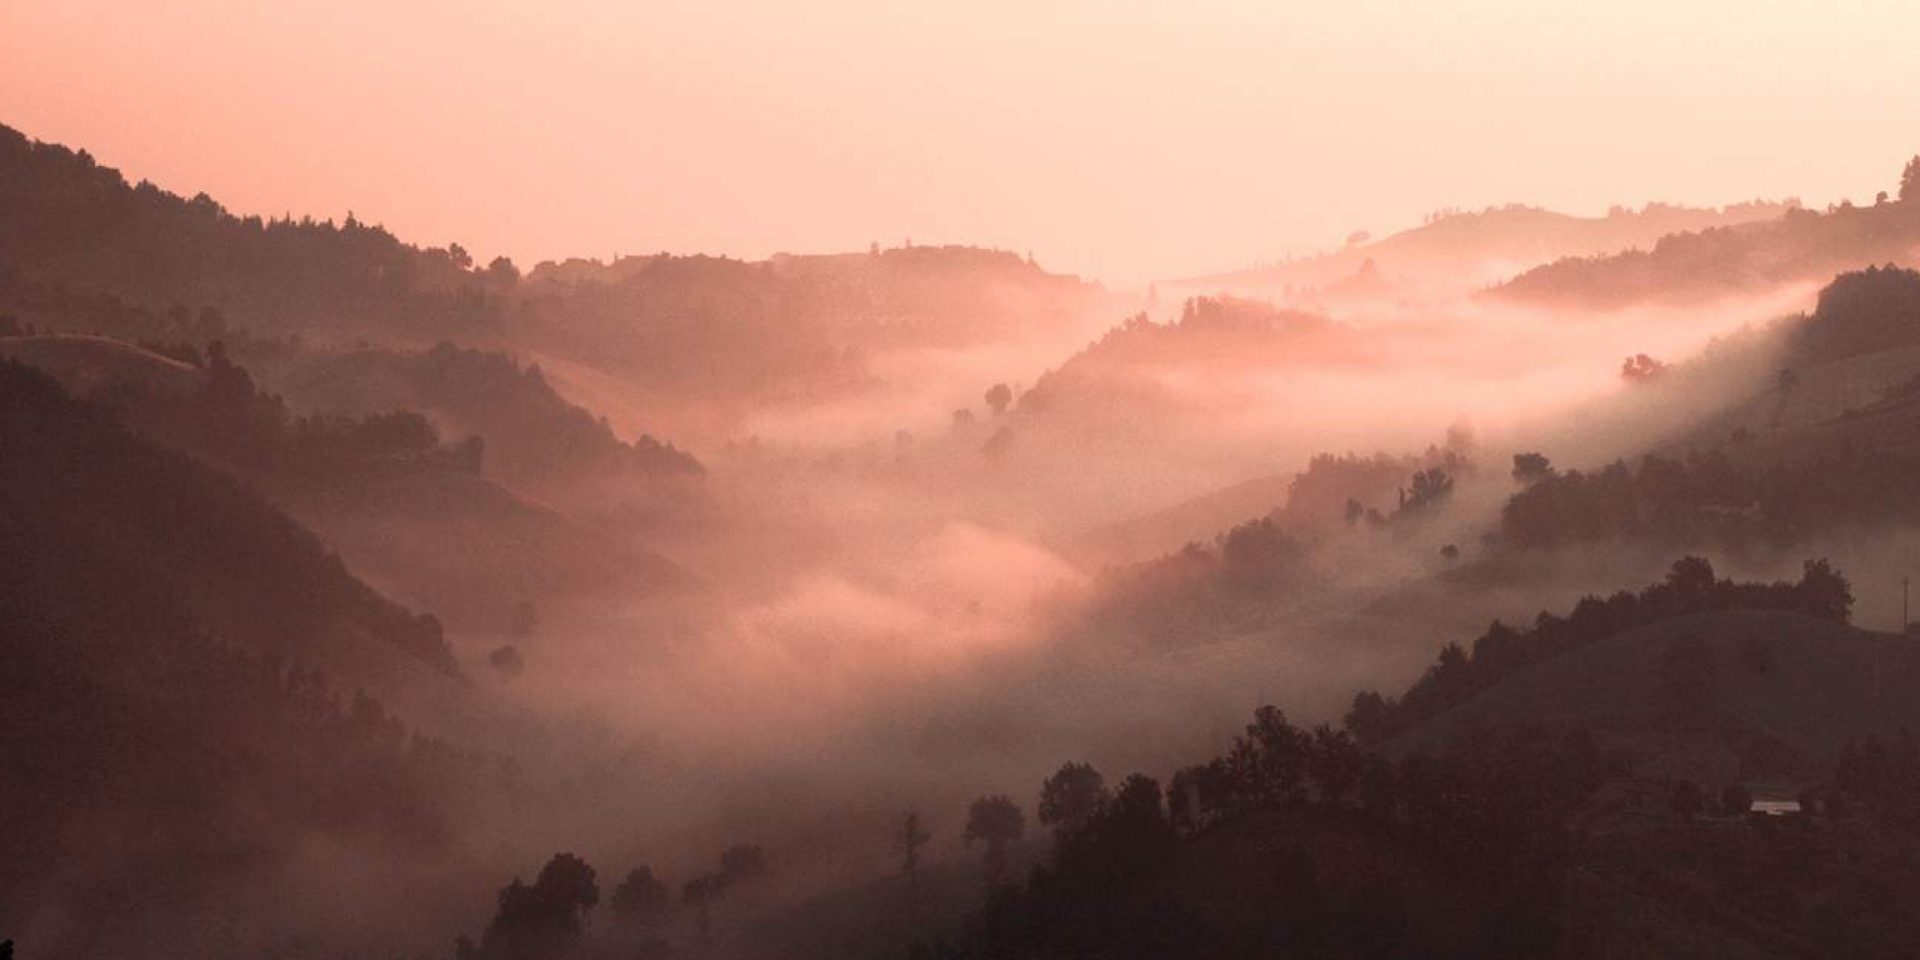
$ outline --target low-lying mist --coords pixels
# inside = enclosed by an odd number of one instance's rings
[[[1735,396],[1773,363],[1759,326],[1806,303],[1798,289],[1708,308],[1638,309],[1592,314],[1482,304],[1464,296],[1436,306],[1364,304],[1325,317],[1346,358],[1339,363],[1275,362],[1212,370],[1186,362],[1121,364],[1079,382],[1082,394],[1030,410],[1020,394],[1073,353],[1068,341],[884,353],[871,358],[872,386],[854,396],[766,409],[737,434],[683,438],[710,465],[704,521],[654,543],[704,584],[691,598],[596,596],[543,600],[539,635],[521,644],[527,668],[515,679],[475,678],[533,721],[527,742],[496,744],[565,786],[545,828],[522,822],[496,860],[532,863],[546,845],[613,863],[695,864],[729,837],[766,844],[795,893],[889,870],[889,825],[907,809],[920,809],[941,829],[936,854],[957,855],[957,813],[970,796],[1000,790],[1022,797],[1064,759],[1153,772],[1218,747],[1259,703],[1278,703],[1303,722],[1336,721],[1355,691],[1410,682],[1445,642],[1464,642],[1496,616],[1518,622],[1592,592],[1643,584],[1673,560],[1665,551],[1634,548],[1575,551],[1515,577],[1468,577],[1514,483],[1507,475],[1512,453],[1540,449],[1562,466],[1595,466],[1639,451]],[[1194,642],[1157,643],[1088,623],[1124,581],[1103,571],[1156,556],[1079,556],[1072,546],[1083,534],[1253,479],[1292,476],[1318,451],[1411,454],[1449,442],[1450,425],[1468,439],[1456,491],[1443,515],[1387,533],[1341,530],[1307,537],[1308,555],[1251,621]],[[1675,367],[1665,384],[1623,380],[1622,359],[1644,353]],[[1798,560],[1785,553],[1731,565],[1738,574],[1785,577]],[[1686,366],[1716,339],[1742,344],[1741,362]],[[1002,412],[988,407],[987,389],[1004,381],[1013,397]],[[1221,515],[1215,534],[1259,514]]]

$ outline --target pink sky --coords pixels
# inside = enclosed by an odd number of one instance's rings
[[[356,215],[423,243],[461,242],[482,259],[504,252],[519,261],[662,251],[741,255],[862,249],[871,241],[968,242],[1033,252],[1045,266],[1123,283],[1231,268],[1414,224],[1431,208],[1521,201],[1595,214],[1614,201],[1723,203],[1758,196],[1869,200],[1920,147],[1920,69],[1912,58],[1920,7],[1909,3],[1455,2],[1178,2],[769,3],[239,2],[232,0],[0,0],[0,121],[188,195],[204,189],[238,212]]]

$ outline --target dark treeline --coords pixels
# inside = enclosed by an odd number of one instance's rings
[[[1017,254],[966,247],[903,247],[832,256],[779,256],[757,263],[710,256],[641,256],[541,264],[526,275],[504,257],[481,267],[459,246],[419,248],[350,215],[342,222],[232,215],[205,194],[187,200],[144,182],[135,186],[82,151],[38,142],[0,126],[0,271],[86,299],[110,295],[132,305],[204,304],[222,314],[235,332],[424,347],[443,339],[506,338],[518,346],[574,359],[641,385],[729,403],[786,401],[859,390],[872,384],[866,363],[870,351],[893,347],[966,345],[1067,323],[1106,296],[1099,286],[1047,272]],[[192,339],[224,335],[204,330]]]
[[[505,354],[462,348],[444,341],[428,349],[416,351],[369,348],[340,353],[290,358],[282,364],[289,397],[310,409],[372,413],[382,407],[425,412],[485,438],[490,472],[513,484],[537,484],[581,475],[626,478],[698,477],[704,469],[695,458],[668,443],[643,434],[631,443],[620,440],[605,420],[565,400],[547,380],[537,365],[523,365]]]
[[[1635,592],[1620,591],[1609,597],[1585,596],[1565,618],[1543,610],[1531,626],[1516,628],[1496,621],[1473,644],[1470,652],[1453,643],[1443,648],[1436,662],[1397,700],[1368,690],[1357,694],[1346,718],[1347,727],[1361,743],[1379,744],[1461,703],[1526,666],[1547,660],[1624,631],[1682,615],[1727,610],[1767,610],[1792,612],[1840,623],[1849,622],[1852,600],[1850,583],[1824,560],[1807,561],[1800,582],[1752,583],[1717,578],[1709,561],[1690,556],[1676,562],[1664,581]]]
[[[401,242],[386,230],[349,218],[343,223],[233,216],[205,194],[187,200],[145,182],[130,186],[117,170],[97,165],[88,154],[30,140],[16,130],[0,127],[0,250],[1,261],[43,280],[61,282],[87,293],[111,292],[141,304],[209,304],[250,328],[265,330],[332,329],[437,337],[497,324],[502,304],[496,293],[516,279],[517,271],[505,260],[478,271],[461,248],[422,249]]]
[[[534,483],[582,475],[693,477],[703,472],[697,460],[668,443],[643,434],[630,444],[619,439],[605,421],[560,397],[535,365],[524,366],[505,354],[461,348],[444,341],[421,351],[364,344],[346,351],[314,345],[297,335],[263,336],[234,326],[214,307],[151,309],[127,303],[111,293],[79,293],[64,284],[30,280],[0,263],[0,337],[33,334],[93,334],[127,341],[169,358],[204,368],[208,364],[206,344],[218,339],[232,360],[267,374],[289,401],[310,413],[311,427],[332,420],[417,412],[483,439],[503,480]]]
[[[11,562],[61,571],[73,578],[64,592],[77,607],[99,600],[99,592],[83,586],[95,581],[135,583],[178,596],[202,598],[206,609],[220,611],[221,624],[240,628],[276,653],[287,653],[343,622],[446,672],[458,672],[438,622],[431,614],[414,615],[357,580],[313,535],[222,473],[137,438],[103,408],[73,400],[47,375],[9,362],[0,362],[0,498],[4,498]]]
[[[1910,871],[1887,873],[1877,893],[1831,871],[1820,871],[1821,899],[1784,902],[1769,888],[1748,882],[1755,858],[1795,856],[1770,817],[1745,814],[1752,795],[1737,783],[1710,799],[1691,781],[1648,780],[1635,772],[1636,756],[1603,750],[1581,727],[1485,726],[1398,756],[1382,747],[1389,737],[1468,698],[1523,666],[1656,620],[1720,610],[1780,610],[1845,623],[1852,599],[1845,578],[1813,560],[1800,583],[1739,583],[1717,578],[1705,560],[1684,558],[1663,582],[1605,599],[1587,597],[1565,618],[1543,613],[1531,630],[1495,624],[1468,655],[1450,644],[1434,668],[1399,699],[1362,693],[1345,729],[1295,726],[1276,707],[1263,707],[1221,756],[1178,770],[1167,786],[1137,773],[1112,790],[1092,766],[1069,763],[1042,785],[1037,810],[1054,834],[1053,856],[1018,884],[996,886],[960,941],[917,944],[914,958],[1305,956],[1309,957],[1534,957],[1555,955],[1592,930],[1575,922],[1574,897],[1588,910],[1615,909],[1595,871],[1625,876],[1679,861],[1738,895],[1742,910],[1770,911],[1802,937],[1810,931],[1875,955],[1892,955],[1909,924],[1887,905],[1911,896]],[[1899,746],[1849,745],[1831,788],[1809,793],[1824,817],[1843,818],[1849,796],[1911,810],[1920,764],[1905,738]],[[1624,795],[1651,788],[1660,794],[1656,834],[1645,819],[1607,820]],[[1872,915],[1853,930],[1830,931],[1834,903]],[[1594,841],[1594,829],[1636,844],[1658,836],[1661,848],[1622,854],[1614,841]],[[1732,831],[1701,832],[1689,825],[1709,809]],[[1665,928],[1642,919],[1645,929],[1615,931],[1625,944]],[[1836,834],[1820,850],[1852,849]]]
[[[333,484],[385,468],[451,469],[480,474],[486,446],[477,435],[443,447],[438,429],[423,415],[408,411],[370,414],[359,418],[312,415],[294,417],[281,397],[261,391],[247,370],[231,361],[222,341],[214,340],[205,349],[204,380],[191,392],[131,391],[126,395],[98,394],[93,398],[114,408],[132,426],[278,490]]]
[[[1635,469],[1620,461],[1594,472],[1547,472],[1512,497],[1501,511],[1500,542],[1523,549],[1620,539],[1676,545],[1713,544],[1731,547],[1793,544],[1811,534],[1851,524],[1868,524],[1920,516],[1920,487],[1911,482],[1920,461],[1860,446],[1813,459],[1755,467],[1738,465],[1721,451],[1679,460],[1650,454]]]
[[[1380,451],[1370,456],[1318,454],[1310,459],[1308,467],[1289,483],[1287,504],[1275,514],[1291,529],[1307,531],[1328,529],[1343,523],[1350,526],[1365,521],[1376,527],[1411,505],[1415,513],[1439,504],[1454,479],[1473,473],[1471,436],[1458,426],[1450,431],[1446,447],[1432,445],[1421,455],[1390,455]]]
[[[1313,578],[1307,544],[1270,518],[1256,518],[1219,535],[1212,544],[1193,543],[1164,557],[1104,571],[1097,600],[1083,614],[1087,634],[1103,637],[1132,636],[1156,646],[1177,646],[1213,638],[1244,626]]]
[[[880,249],[868,253],[815,256],[779,255],[761,263],[706,256],[631,256],[605,264],[578,260],[536,267],[521,287],[514,322],[516,332],[555,351],[617,369],[637,382],[711,395],[742,392],[764,400],[819,395],[859,388],[868,381],[865,359],[872,350],[910,346],[959,346],[1060,326],[1103,297],[1099,288],[1072,277],[1054,275],[1011,253],[974,248],[908,246]]]
[[[1830,362],[1888,349],[1920,345],[1920,272],[1890,265],[1840,274],[1820,292],[1814,312],[1795,325],[1789,344],[1797,358],[1808,363]]]
[[[0,334],[8,336],[41,333],[79,333],[96,334],[131,341],[202,343],[212,339],[227,339],[230,343],[242,335],[218,309],[206,305],[196,311],[179,304],[160,311],[126,300],[113,292],[77,289],[65,283],[30,278],[17,265],[0,261],[0,311],[9,317]]]
[[[1920,188],[1910,164],[1902,177],[1897,199],[1883,195],[1875,205],[1856,207],[1846,202],[1824,213],[1796,208],[1775,220],[1666,235],[1648,249],[1587,258],[1569,258],[1529,270],[1493,291],[1494,296],[1513,299],[1613,306],[1648,300],[1692,301],[1733,294],[1760,292],[1786,283],[1818,281],[1864,263],[1880,263],[1906,258],[1920,235]]]
[[[1227,754],[1176,774],[1166,795],[1153,778],[1135,773],[1109,792],[1093,768],[1071,763],[1043,785],[1040,810],[1055,832],[1053,856],[1020,885],[996,887],[960,945],[917,945],[914,957],[1531,957],[1551,953],[1559,934],[1558,870],[1565,857],[1565,821],[1606,774],[1609,762],[1586,736],[1529,730],[1496,735],[1437,754],[1415,754],[1397,763],[1358,748],[1343,731],[1295,728],[1276,707],[1261,709]]]
[[[1265,516],[1245,521],[1216,536],[1211,543],[1194,542],[1171,554],[1102,571],[1098,598],[1085,613],[1087,633],[1105,638],[1133,635],[1154,646],[1172,646],[1219,638],[1262,625],[1264,618],[1320,580],[1312,564],[1315,545],[1349,527],[1390,532],[1412,530],[1439,512],[1451,495],[1456,478],[1474,472],[1471,437],[1462,426],[1450,430],[1446,446],[1432,445],[1421,455],[1318,455],[1290,482],[1288,503]]]
[[[589,960],[653,960],[707,952],[714,937],[714,913],[730,893],[767,875],[769,857],[760,845],[738,844],[723,850],[716,869],[688,878],[676,896],[668,883],[645,864],[629,871],[607,896],[608,920],[590,928],[589,918],[602,899],[598,872],[582,858],[572,853],[558,853],[545,864],[531,885],[516,877],[499,892],[495,913],[477,941],[463,934],[455,938],[453,960],[554,960],[563,956]]]

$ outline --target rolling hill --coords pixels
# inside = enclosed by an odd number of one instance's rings
[[[1920,725],[1920,645],[1902,636],[1867,631],[1794,613],[1739,610],[1678,617],[1630,630],[1523,669],[1397,738],[1396,750],[1435,746],[1478,728],[1509,724],[1578,724],[1647,745],[1655,732],[1672,727],[1663,714],[1662,687],[1674,683],[1675,644],[1693,645],[1697,662],[1686,669],[1702,671],[1716,738],[1724,740],[1722,760],[1734,766],[1698,780],[1717,783],[1738,776],[1742,759],[1755,768],[1754,776],[1812,780],[1826,776],[1849,739],[1892,735]],[[1759,753],[1741,757],[1742,748]]]
[[[17,563],[35,561],[82,578],[63,592],[73,604],[113,602],[85,587],[90,570],[130,572],[141,588],[181,597],[196,620],[226,635],[261,637],[268,655],[305,658],[332,667],[383,650],[400,653],[432,671],[458,676],[458,668],[434,617],[405,610],[358,580],[312,534],[220,472],[160,448],[130,433],[103,409],[71,399],[53,379],[10,361],[0,365],[6,482],[0,488],[6,500],[9,541],[7,556]],[[343,654],[340,644],[359,652]]]
[[[1649,248],[1584,258],[1568,258],[1534,268],[1487,292],[1486,297],[1511,302],[1615,309],[1637,303],[1696,304],[1727,296],[1760,293],[1787,285],[1823,283],[1840,272],[1883,263],[1911,265],[1920,249],[1920,202],[1886,202],[1870,207],[1841,206],[1823,214],[1798,208],[1777,219],[1668,235]]]
[[[357,571],[396,596],[439,612],[453,626],[487,635],[502,631],[519,603],[624,587],[643,592],[673,591],[692,585],[694,579],[667,559],[641,546],[613,538],[518,495],[490,478],[480,447],[469,444],[442,445],[433,426],[406,413],[293,417],[281,399],[255,388],[244,369],[222,360],[204,370],[110,338],[42,335],[0,338],[0,354],[45,369],[76,395],[102,403],[144,436],[227,472],[317,533]],[[556,420],[608,456],[637,460],[629,469],[646,474],[664,457],[666,470],[679,473],[698,466],[669,448],[622,445],[587,416],[545,392],[546,405],[517,403],[510,391],[496,392],[491,406],[535,411],[532,424],[522,416],[515,439],[541,434],[540,419]],[[564,446],[569,434],[549,427],[543,435]],[[426,360],[394,358],[403,371]],[[396,399],[360,384],[375,401]],[[492,371],[486,355],[477,355],[481,371]],[[511,387],[524,379],[509,364]]]
[[[1785,214],[1794,205],[1756,202],[1715,209],[1652,204],[1637,212],[1618,207],[1604,217],[1578,217],[1520,204],[1439,215],[1420,226],[1379,239],[1352,243],[1338,251],[1267,267],[1160,283],[1161,292],[1211,294],[1224,291],[1259,296],[1279,296],[1291,288],[1296,295],[1310,297],[1323,292],[1336,294],[1360,277],[1370,261],[1380,281],[1374,292],[1402,283],[1467,289],[1505,279],[1527,268],[1564,258],[1608,254],[1648,245],[1668,234],[1768,220]]]

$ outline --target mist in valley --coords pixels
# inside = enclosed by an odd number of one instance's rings
[[[477,125],[464,164],[442,164],[365,90],[214,60],[208,76],[256,73],[365,115],[341,142],[417,147],[406,165],[364,157],[321,182],[309,164],[249,163],[246,178],[177,160],[171,126],[134,137],[83,91],[56,108],[1,97],[0,232],[0,658],[15,679],[0,704],[0,935],[7,957],[900,958],[1905,954],[1920,932],[1920,827],[1908,581],[1920,532],[1920,168],[1876,118],[1803,169],[1725,169],[1710,188],[1669,148],[1606,170],[1465,120],[1509,97],[1470,84],[1454,131],[1321,60],[1351,46],[1464,83],[1383,28],[1320,15],[1324,50],[1268,15],[1054,22],[1008,38],[956,14],[936,38],[886,16],[834,9],[820,23],[641,13],[527,17],[583,60],[527,62],[528,92],[582,68],[634,94],[493,92],[529,180],[497,166]],[[754,61],[757,94],[674,52],[648,78],[586,36],[640,24]],[[237,158],[281,156],[277,130],[229,95],[164,87]],[[1564,85],[1568,39],[1494,15],[1479,26],[1431,25],[1450,44],[1503,36],[1542,57],[1507,66]],[[1608,110],[1533,120],[1562,139],[1678,144],[1689,125],[1662,112],[1629,129]],[[1263,88],[1327,90],[1327,104],[1262,125]],[[110,52],[37,15],[27,31],[102,64]],[[585,109],[606,128],[579,144],[536,133]],[[1094,77],[1129,50],[1129,81],[1084,89],[1035,64]],[[1623,74],[1612,87],[1542,96],[1632,103]],[[461,35],[501,54],[491,9]],[[46,58],[0,73],[50,90]],[[1288,37],[1288,56],[1242,50],[1245,36]],[[616,154],[630,169],[615,177],[567,152]],[[1800,863],[1795,894],[1750,881]],[[636,149],[635,110],[659,126],[654,150]],[[350,187],[365,214],[315,214]],[[1407,168],[1377,176],[1387,133]],[[458,226],[488,253],[434,239]]]

